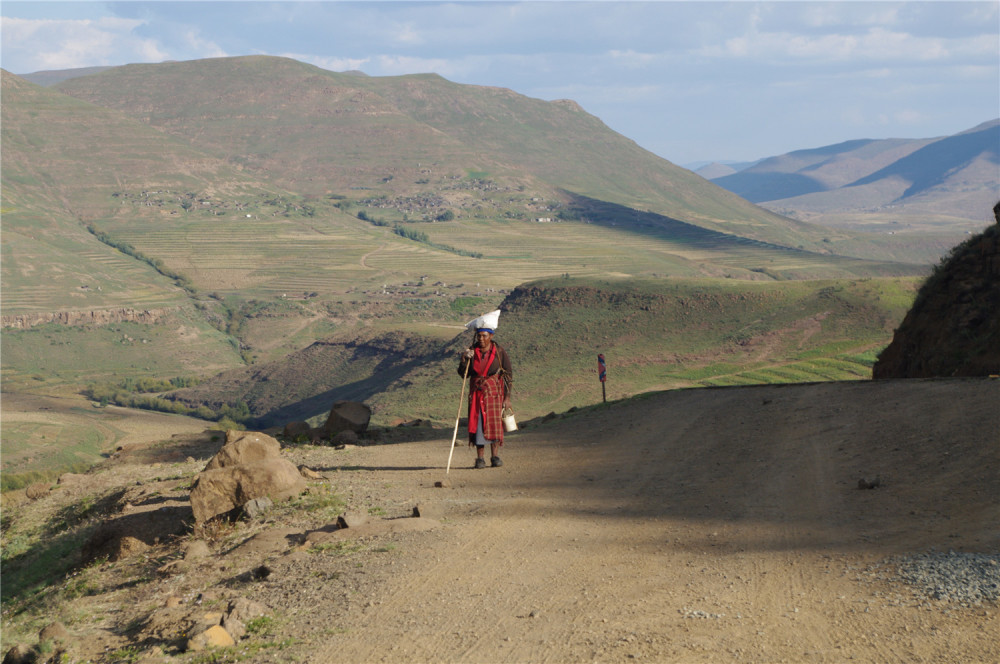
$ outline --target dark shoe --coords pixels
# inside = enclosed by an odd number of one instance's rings
[[[491,466],[494,467],[500,467],[504,464],[499,456],[492,456],[491,459]]]
[[[484,458],[477,458],[475,461],[474,468],[477,469],[485,468],[486,464]]]

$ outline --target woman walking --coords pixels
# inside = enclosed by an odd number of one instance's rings
[[[512,365],[507,352],[493,339],[498,322],[500,310],[496,310],[471,322],[466,326],[475,329],[474,343],[462,354],[457,374],[470,377],[468,430],[470,446],[475,446],[477,455],[474,468],[485,468],[485,447],[489,443],[491,455],[490,462],[492,467],[503,466],[498,452],[503,444],[504,429],[502,420],[503,410],[509,407],[512,384]]]

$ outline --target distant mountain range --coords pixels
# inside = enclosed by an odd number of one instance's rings
[[[988,223],[992,205],[1000,196],[1000,118],[948,137],[916,139],[853,140],[829,146],[797,151],[764,159],[741,168],[737,165],[709,164],[701,167],[696,172],[722,187],[769,209],[823,223],[817,215],[842,215],[890,212],[900,216],[948,217]]]

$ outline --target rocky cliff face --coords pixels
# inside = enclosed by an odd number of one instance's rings
[[[147,324],[152,324],[157,322],[167,315],[168,309],[140,310],[128,308],[82,311],[70,311],[2,316],[0,320],[0,327],[18,329],[28,329],[36,325],[50,323],[79,326],[90,325],[105,325],[118,322],[133,322]]]
[[[1000,375],[1000,202],[994,208],[997,223],[953,249],[951,255],[939,265],[921,288],[912,307],[895,333],[891,344],[882,352],[873,368],[873,378],[899,378]]]

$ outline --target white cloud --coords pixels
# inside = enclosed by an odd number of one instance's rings
[[[184,41],[189,49],[194,52],[199,54],[199,57],[203,58],[226,57],[228,54],[224,49],[214,42],[203,38],[199,31],[193,29],[187,31],[184,35]]]
[[[168,57],[155,40],[138,37],[134,33],[135,29],[144,24],[142,20],[111,17],[81,20],[24,19],[4,17],[2,21],[4,60],[4,67],[16,73],[29,73],[37,70],[74,68],[103,65],[116,65],[128,62],[162,61]]]
[[[926,61],[942,60],[960,56],[996,56],[996,37],[989,35],[958,39],[949,39],[938,37],[922,37],[877,27],[860,34],[835,33],[817,36],[784,32],[753,32],[725,40],[722,45],[713,45],[700,49],[697,54],[710,57],[770,60],[791,59],[798,60],[840,62],[851,60]]]

